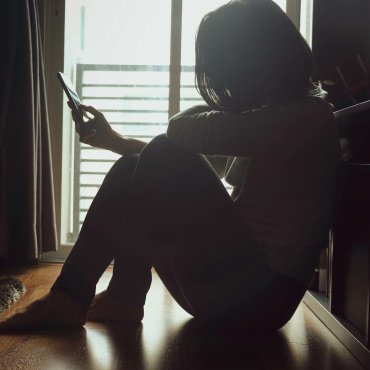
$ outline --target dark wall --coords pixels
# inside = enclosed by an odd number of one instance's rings
[[[316,69],[315,78],[319,80],[333,80],[338,84],[334,90],[343,89],[343,84],[336,69],[338,65],[344,74],[350,86],[360,83],[365,77],[356,55],[361,57],[365,65],[368,69],[370,65],[370,0],[314,0],[313,28],[313,38],[312,47],[316,64]],[[367,87],[361,86],[355,91],[355,95],[359,101],[366,100],[369,90],[367,83]],[[335,103],[346,106],[351,104],[340,94],[340,91],[332,91],[332,99],[336,99]],[[350,100],[347,95],[347,100]]]

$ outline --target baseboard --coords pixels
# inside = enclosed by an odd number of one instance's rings
[[[344,345],[353,355],[366,369],[370,369],[370,350],[365,346],[366,339],[364,335],[357,329],[348,323],[332,314],[329,310],[329,303],[327,298],[322,294],[310,291],[308,291],[303,298],[303,302]]]

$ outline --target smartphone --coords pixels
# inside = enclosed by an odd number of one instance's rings
[[[89,118],[85,111],[82,110],[80,106],[82,104],[80,99],[73,85],[73,84],[68,76],[61,72],[57,72],[57,77],[64,91],[68,98],[68,99],[71,104],[71,108],[75,115],[78,119],[81,125],[85,125],[87,123],[84,119],[85,117],[88,121]]]

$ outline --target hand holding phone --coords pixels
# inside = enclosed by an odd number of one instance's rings
[[[58,80],[67,96],[68,100],[68,105],[72,111],[73,120],[75,121],[76,125],[76,130],[80,137],[80,141],[84,142],[91,136],[95,135],[95,131],[89,121],[91,117],[88,116],[82,105],[81,100],[73,85],[73,84],[68,76],[61,72],[58,72],[57,75]]]
[[[73,115],[78,121],[79,125],[85,125],[86,123],[84,116],[87,120],[89,118],[86,113],[81,107],[81,101],[69,77],[61,72],[58,72],[57,75],[59,81],[64,91],[68,98],[69,103],[69,107],[72,109]]]
[[[111,149],[112,143],[118,135],[111,127],[102,113],[93,107],[83,105],[69,77],[59,71],[57,75],[60,83],[69,100],[67,105],[71,108],[73,119],[76,124],[76,130],[80,138],[80,142],[96,147],[104,149]]]

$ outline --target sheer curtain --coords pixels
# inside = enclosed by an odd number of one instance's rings
[[[55,250],[57,246],[50,143],[42,54],[40,38],[40,29],[36,4],[36,0],[12,0],[0,2],[0,259],[19,264],[37,260],[41,252]]]

